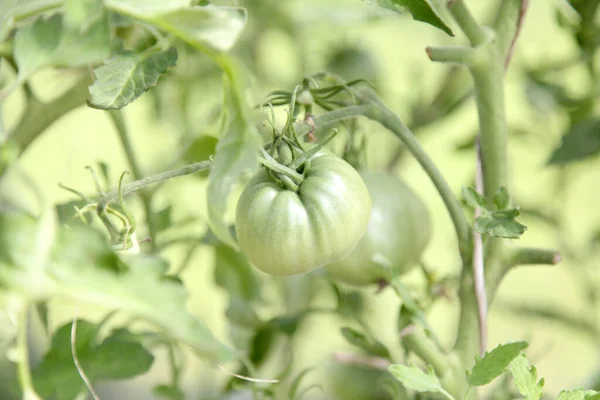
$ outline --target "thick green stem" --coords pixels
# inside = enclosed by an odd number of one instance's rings
[[[109,115],[117,131],[120,140],[131,168],[134,179],[138,180],[142,178],[143,174],[131,142],[129,136],[127,128],[121,111],[108,111]],[[156,251],[156,235],[157,231],[155,222],[153,217],[152,204],[152,194],[141,190],[140,195],[146,218],[152,251]]]
[[[479,46],[485,41],[486,37],[485,31],[478,23],[465,5],[463,0],[450,0],[448,3],[448,7],[453,17],[469,40],[472,46]]]
[[[24,153],[31,143],[46,129],[64,115],[74,109],[84,104],[89,96],[88,86],[92,83],[90,77],[85,75],[69,90],[59,97],[48,103],[43,103],[33,99],[27,106],[26,110],[19,124],[12,133],[9,140],[13,140],[18,147],[20,154]]]
[[[451,367],[448,358],[437,346],[433,340],[428,337],[423,329],[414,325],[410,325],[403,330],[400,334],[404,345],[412,352],[427,363],[433,366],[436,373],[439,377],[444,377]]]

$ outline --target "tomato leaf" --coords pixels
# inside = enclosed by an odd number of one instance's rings
[[[19,69],[17,80],[20,84],[41,68],[53,66],[58,67],[70,67],[85,66],[103,61],[110,55],[110,34],[108,20],[104,14],[95,22],[90,25],[84,34],[66,29],[61,15],[56,14],[48,18],[38,18],[35,22],[20,29],[16,34],[14,41],[14,57]]]
[[[568,133],[562,137],[561,143],[552,153],[547,163],[551,165],[562,165],[581,160],[600,153],[600,118],[594,118],[580,122],[572,127]]]
[[[525,342],[514,342],[500,345],[490,352],[486,353],[483,358],[478,358],[474,366],[471,371],[467,371],[467,378],[471,386],[481,386],[487,384],[506,371],[512,361],[522,353],[520,352],[529,345]]]
[[[114,337],[110,336],[101,343],[94,343],[94,339],[98,326],[86,321],[78,321],[75,342],[77,358],[83,371],[92,382],[104,379],[127,379],[144,373],[150,369],[154,358],[141,344],[134,341],[122,340],[124,336]],[[46,398],[54,396],[57,400],[72,400],[85,389],[85,385],[74,363],[71,348],[71,334],[72,322],[59,328],[53,336],[51,348],[40,363],[33,371],[34,384],[39,394]]]
[[[535,367],[530,365],[526,358],[525,354],[522,353],[512,361],[509,368],[513,377],[514,383],[520,394],[524,396],[525,400],[538,400],[542,397],[543,393],[544,379],[537,380],[537,371]]]
[[[340,330],[345,339],[351,344],[356,346],[360,348],[366,352],[372,355],[384,358],[389,358],[390,354],[387,348],[380,342],[371,338],[367,338],[364,334],[353,329],[348,327],[344,327]]]
[[[155,227],[158,232],[163,231],[169,228],[172,224],[172,219],[171,214],[173,206],[169,205],[154,213],[151,217],[154,221]]]
[[[102,233],[89,226],[55,227],[50,219],[42,220],[47,222],[39,223],[23,214],[11,213],[0,213],[0,286],[9,293],[24,295],[36,300],[42,300],[55,296],[59,296],[121,310],[143,318],[157,326],[165,333],[174,339],[184,342],[200,355],[212,362],[222,362],[236,357],[237,353],[215,339],[205,325],[186,311],[187,294],[181,282],[166,276],[167,266],[161,259],[154,257],[123,255],[119,259]]]
[[[493,200],[494,204],[498,210],[502,210],[507,208],[510,202],[510,197],[508,191],[505,187],[501,186],[503,187],[498,188],[498,189],[495,194]]]
[[[54,8],[60,7],[64,0],[45,0],[27,1],[27,2],[19,0],[5,0],[0,2],[0,42],[4,41],[14,27],[15,23],[24,16],[34,16],[42,13]]]
[[[248,106],[243,97],[242,72],[232,65],[224,86],[224,114],[223,125],[220,139],[216,147],[216,151],[209,175],[209,184],[207,189],[209,225],[214,234],[223,242],[237,251],[239,248],[229,229],[224,217],[227,207],[227,202],[231,189],[241,173],[256,168],[258,151],[260,147],[259,137],[255,127],[248,120]]]
[[[183,155],[183,158],[186,162],[191,163],[209,159],[209,157],[214,156],[218,140],[216,137],[209,135],[201,135],[195,139],[187,148]],[[209,170],[205,170],[193,174],[194,177],[205,178],[209,176]]]
[[[215,260],[214,275],[217,285],[225,289],[230,293],[232,297],[238,297],[247,302],[260,298],[260,284],[254,272],[253,268],[249,263],[243,253],[235,251],[228,246],[220,244],[215,247]]]
[[[430,0],[375,0],[382,7],[398,12],[408,11],[415,20],[421,21],[429,24],[443,31],[449,35],[454,36],[453,32],[442,18],[437,5]]]
[[[159,385],[153,389],[153,393],[157,396],[161,398],[172,400],[185,400],[185,394],[178,388],[174,386],[163,385]]]
[[[244,8],[209,5],[189,7],[189,1],[185,0],[166,1],[154,0],[141,2],[137,0],[106,0],[105,3],[108,8],[114,11],[140,19],[155,25],[159,28],[201,49],[222,52],[230,50],[236,42],[246,23],[247,16]]]
[[[583,389],[578,389],[574,390],[562,390],[559,394],[556,400],[582,400],[586,399],[586,391]]]
[[[498,237],[515,239],[520,237],[524,232],[528,228],[514,219],[520,214],[519,209],[516,208],[491,212],[487,212],[476,218],[474,225],[474,230],[481,234],[488,234],[492,237]]]
[[[65,28],[80,33],[86,33],[94,23],[97,23],[100,19],[104,17],[104,12],[102,0],[64,0],[64,4],[63,23]]]
[[[405,388],[419,392],[440,392],[442,389],[441,383],[435,373],[432,366],[428,366],[428,372],[426,373],[419,368],[414,366],[409,366],[398,364],[389,366],[388,370],[392,376],[402,383]]]
[[[131,51],[126,51],[110,59],[102,66],[94,70],[96,79],[89,89],[92,96],[88,103],[90,107],[102,109],[121,109],[139,97],[157,83],[160,76],[177,63],[177,50],[172,47],[165,51],[149,50],[139,54]]]
[[[472,187],[468,187],[462,186],[462,196],[465,202],[469,208],[474,209],[480,207],[486,210],[486,203],[484,197],[480,194]]]

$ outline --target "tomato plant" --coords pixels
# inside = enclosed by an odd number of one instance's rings
[[[599,398],[598,336],[598,263],[597,156],[600,152],[598,104],[598,0],[527,1],[340,0],[0,0],[0,400],[149,399],[334,399],[534,399],[582,400]]]

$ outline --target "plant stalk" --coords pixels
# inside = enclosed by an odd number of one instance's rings
[[[117,110],[111,110],[108,113],[116,129],[128,162],[130,165],[134,179],[138,180],[143,177],[143,173],[136,156],[130,139],[129,134],[122,112]],[[144,191],[140,191],[140,196],[146,219],[152,252],[155,252],[157,248],[156,241],[156,237],[157,231],[152,209],[152,193]]]

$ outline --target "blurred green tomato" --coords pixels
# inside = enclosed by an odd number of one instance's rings
[[[429,213],[426,207],[417,195],[396,176],[382,172],[362,171],[361,175],[371,195],[373,205],[367,232],[349,255],[326,266],[329,275],[335,279],[349,284],[364,285],[375,283],[379,280],[386,277],[386,272],[381,266],[382,260],[389,264],[395,274],[402,274],[407,272],[415,266],[430,239],[430,222]]]

